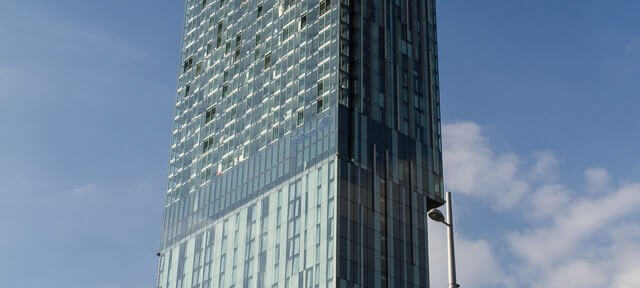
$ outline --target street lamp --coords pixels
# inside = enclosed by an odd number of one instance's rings
[[[447,217],[446,221],[442,212],[437,209],[432,209],[427,213],[428,217],[437,222],[443,223],[447,226],[448,242],[448,250],[449,284],[449,288],[456,288],[461,286],[456,281],[455,258],[454,249],[453,226],[452,210],[451,197],[451,192],[447,192],[445,201],[447,205]]]

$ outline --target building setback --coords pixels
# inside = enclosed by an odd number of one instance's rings
[[[443,203],[435,0],[186,0],[184,30],[161,244],[157,288],[264,287],[429,287],[426,211]]]

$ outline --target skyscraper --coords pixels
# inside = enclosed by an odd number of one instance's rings
[[[252,287],[428,287],[426,211],[443,203],[435,2],[431,0],[186,0],[185,21],[170,160],[169,182],[166,197],[164,223],[160,250],[157,287],[167,288]]]

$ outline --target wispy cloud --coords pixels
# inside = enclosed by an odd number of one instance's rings
[[[147,46],[138,39],[132,39],[99,23],[79,18],[67,17],[33,7],[26,8],[17,3],[12,12],[4,17],[0,17],[0,27],[13,27],[15,23],[20,23],[19,29],[0,29],[0,38],[4,42],[0,47],[0,98],[6,106],[16,105],[28,99],[35,103],[43,103],[43,101],[56,101],[63,97],[69,97],[75,93],[83,95],[84,99],[91,99],[87,93],[96,98],[99,94],[92,90],[99,86],[109,84],[124,73],[117,71],[123,69],[135,69],[152,57]],[[18,93],[22,97],[15,97]]]
[[[586,191],[593,193],[610,192],[606,190],[611,188],[610,184],[611,177],[608,171],[604,169],[600,168],[591,168],[586,170],[584,174],[585,176]]]
[[[529,189],[528,184],[521,175],[520,166],[520,158],[512,153],[497,153],[490,149],[489,142],[482,133],[482,129],[478,124],[471,122],[452,123],[443,126],[443,142],[445,153],[443,154],[445,182],[450,190],[463,194],[484,199],[490,203],[495,203],[494,208],[502,210],[513,208]]]
[[[484,135],[480,126],[472,122],[444,125],[445,161],[451,161],[445,171],[450,189],[457,193],[456,198],[491,207],[490,202],[477,200],[485,198],[498,201],[504,192],[510,200],[497,207],[513,209],[498,209],[498,215],[518,222],[517,228],[506,228],[504,234],[486,239],[473,237],[463,231],[459,231],[457,256],[460,281],[466,287],[524,287],[528,288],[593,287],[633,288],[640,287],[640,226],[640,182],[617,186],[612,184],[614,177],[607,170],[600,168],[590,168],[585,170],[584,186],[562,184],[562,180],[548,175],[558,175],[557,160],[553,153],[536,153],[536,162],[529,166],[519,160],[522,156],[498,151]],[[430,227],[430,239],[432,262],[446,261],[445,255],[436,249],[444,249],[442,232]],[[447,281],[443,277],[445,271],[438,271],[439,265],[432,265],[433,284],[442,286]],[[497,169],[505,158],[510,159],[508,169]],[[523,171],[531,171],[530,177],[525,177]],[[482,178],[485,173],[490,181]],[[527,187],[518,190],[513,187]],[[488,274],[495,277],[481,277]]]
[[[551,180],[555,179],[555,174],[553,173],[557,167],[558,161],[557,157],[552,153],[547,151],[548,152],[539,152],[534,154],[536,159],[535,163],[531,169],[531,177],[535,180]]]
[[[571,195],[571,191],[566,186],[558,184],[548,184],[540,187],[531,195],[530,202],[530,216],[537,219],[551,217],[563,209],[569,202]]]
[[[488,241],[484,239],[472,239],[459,232],[455,238],[457,260],[458,282],[464,284],[463,287],[508,287],[512,286],[512,282],[507,276],[496,254],[496,248]],[[430,279],[431,287],[447,287],[447,266],[443,264],[448,262],[446,253],[447,249],[445,230],[443,226],[439,225],[429,225],[428,230],[429,235],[430,275]]]
[[[149,55],[140,43],[134,42],[138,39],[127,39],[104,25],[78,17],[69,17],[50,10],[45,10],[37,6],[28,5],[18,2],[11,7],[12,13],[0,20],[0,24],[23,19],[32,19],[21,24],[19,30],[7,30],[0,34],[16,42],[10,42],[4,47],[0,47],[0,53],[14,53],[13,57],[23,57],[22,53],[35,49],[40,53],[31,53],[30,57],[21,60],[37,59],[41,60],[48,53],[57,51],[71,53],[78,58],[88,54],[99,54],[105,57],[123,57],[130,60],[141,60]],[[42,48],[43,43],[46,43],[46,49]],[[70,65],[77,64],[77,60],[73,63],[67,63]]]
[[[516,253],[529,263],[542,267],[555,262],[573,254],[576,250],[581,248],[582,241],[591,239],[590,237],[606,228],[611,224],[615,224],[618,219],[640,208],[640,185],[624,186],[615,193],[598,198],[587,197],[573,197],[563,209],[557,212],[550,223],[520,232],[514,232],[509,235],[509,242]]]
[[[83,195],[91,193],[95,191],[96,191],[96,186],[94,183],[90,183],[85,185],[84,185],[74,188],[69,192],[74,195]]]

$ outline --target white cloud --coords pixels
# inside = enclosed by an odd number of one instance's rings
[[[556,157],[553,153],[549,152],[540,152],[536,154],[536,161],[533,167],[531,172],[533,179],[555,179],[554,171],[557,165],[558,161]]]
[[[608,171],[600,168],[592,168],[584,171],[585,189],[576,189],[576,185],[567,185],[557,178],[557,158],[549,152],[535,154],[536,160],[530,167],[525,166],[517,154],[497,152],[483,134],[481,126],[470,122],[444,125],[444,153],[446,185],[466,201],[488,200],[484,204],[498,208],[499,217],[508,218],[512,226],[506,227],[504,238],[499,235],[485,239],[457,238],[458,273],[465,287],[526,287],[535,288],[574,287],[587,288],[592,287],[635,288],[640,287],[640,219],[640,184],[632,183],[616,188]],[[444,238],[430,228],[430,241],[432,262],[446,263],[446,254],[435,249],[447,250],[438,238]],[[497,260],[495,247],[507,246],[500,258],[510,262],[501,264]],[[432,287],[443,287],[442,277],[433,274]],[[431,271],[446,276],[446,270],[440,271],[433,265]],[[493,205],[488,201],[498,201],[498,205]],[[521,171],[529,171],[526,178]],[[521,228],[513,230],[513,224]],[[499,199],[506,195],[507,201]]]
[[[72,195],[78,196],[83,195],[84,195],[95,192],[96,190],[96,186],[94,183],[91,183],[84,185],[74,188],[70,191]]]
[[[505,275],[502,268],[499,263],[493,249],[488,241],[482,239],[474,240],[461,236],[456,235],[455,240],[457,276],[458,276],[457,282],[463,287],[488,287],[503,286],[507,283]],[[447,273],[447,255],[446,236],[445,229],[440,225],[431,223],[428,228],[429,235],[430,273],[430,279],[431,287],[447,287],[448,282]]]
[[[523,258],[528,262],[539,267],[545,267],[564,257],[573,255],[589,238],[615,221],[631,212],[640,208],[640,185],[624,186],[614,194],[598,198],[590,198],[586,197],[570,199],[571,205],[556,214],[551,224],[546,225],[522,232],[515,232],[508,235],[508,240],[515,254]]]
[[[609,173],[605,169],[597,168],[592,168],[585,171],[586,190],[589,192],[596,193],[605,192],[609,187],[610,181],[610,177]]]
[[[545,267],[538,267],[537,273],[533,272],[534,277],[519,279],[523,283],[538,283],[532,287],[546,288],[565,287],[595,288],[604,287],[623,288],[640,287],[640,261],[640,238],[638,233],[640,226],[636,223],[631,224],[625,223],[616,226],[613,222],[598,232],[607,237],[607,241],[598,241],[594,239],[585,239],[581,249],[564,259],[551,262]]]
[[[614,277],[614,283],[613,287],[618,288],[635,288],[639,287],[640,283],[640,265],[636,265],[626,269],[622,272],[618,274]]]
[[[484,199],[496,205],[492,207],[502,210],[512,208],[517,204],[528,189],[528,184],[520,176],[518,155],[509,153],[497,154],[492,151],[486,138],[482,135],[480,126],[471,122],[462,122],[453,124],[444,125],[443,134],[444,150],[443,154],[445,182],[448,189],[459,193]]]
[[[541,282],[536,282],[533,286],[541,288],[594,288],[605,287],[607,283],[607,277],[601,267],[584,260],[576,260],[559,267],[550,273],[548,278]]]
[[[571,193],[566,186],[555,184],[551,184],[549,185],[545,185],[537,189],[535,193],[532,195],[531,202],[531,216],[538,218],[543,218],[551,216],[562,210],[568,204]]]

